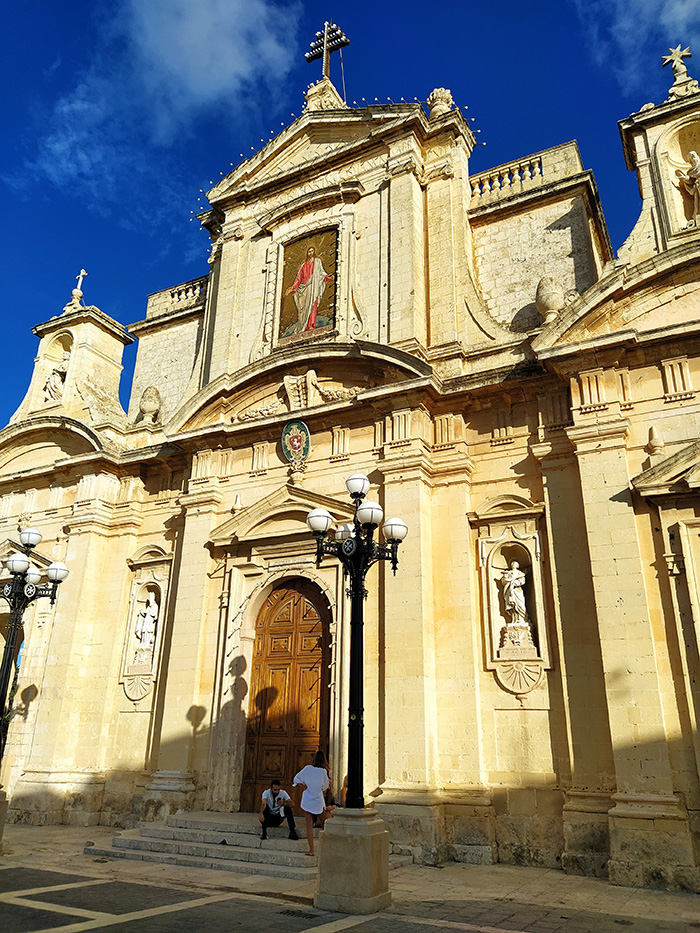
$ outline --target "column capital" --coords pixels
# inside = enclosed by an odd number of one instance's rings
[[[577,455],[592,453],[605,449],[625,448],[627,438],[630,432],[630,424],[628,419],[611,419],[593,423],[576,425],[565,429],[566,434],[573,445]]]

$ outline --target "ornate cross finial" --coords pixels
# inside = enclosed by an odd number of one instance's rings
[[[341,49],[349,44],[349,40],[338,26],[327,20],[324,24],[324,30],[316,32],[316,39],[310,45],[310,51],[304,54],[308,63],[323,57],[323,77],[329,78],[331,52]]]
[[[82,290],[82,283],[84,278],[88,275],[87,271],[81,268],[79,275],[76,278],[78,282],[78,289]]]
[[[674,81],[669,91],[669,99],[680,99],[692,94],[697,93],[700,89],[697,82],[689,77],[686,66],[683,60],[692,57],[689,46],[682,50],[680,44],[674,49],[669,47],[669,55],[662,56],[663,68],[670,63],[674,77]]]

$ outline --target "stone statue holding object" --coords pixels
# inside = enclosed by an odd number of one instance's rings
[[[62,399],[70,355],[70,351],[64,351],[62,360],[55,366],[49,374],[44,385],[44,402],[60,401]]]
[[[688,223],[688,227],[694,227],[700,225],[700,157],[696,151],[690,150],[689,155],[691,166],[688,171],[677,170],[676,174],[679,179],[682,190],[686,192],[692,199],[692,216]]]
[[[527,611],[524,589],[526,582],[526,575],[517,561],[512,561],[509,568],[502,573],[501,580],[506,614],[510,617],[502,628],[498,656],[502,658],[518,658],[531,655],[534,649],[531,626]]]
[[[153,653],[157,623],[159,616],[159,606],[154,592],[148,592],[146,606],[140,610],[137,615],[135,629],[135,634],[139,644],[134,656],[134,663],[149,663]]]

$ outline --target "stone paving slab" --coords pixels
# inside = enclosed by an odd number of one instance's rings
[[[315,882],[300,883],[287,879],[243,877],[221,872],[89,858],[81,851],[87,840],[106,841],[112,831],[106,828],[26,827],[8,825],[0,862],[0,909],[0,931],[10,933],[80,933],[91,930],[173,933],[190,930],[292,933],[340,933],[349,929],[358,933],[608,933],[700,933],[700,897],[691,894],[613,887],[603,880],[566,875],[561,871],[500,865],[476,866],[451,863],[440,868],[409,866],[390,873],[393,907],[376,915],[357,917],[315,910],[312,905]]]
[[[95,910],[95,905],[99,905],[99,911],[115,914],[123,914],[199,898],[200,893],[168,887],[110,881],[107,881],[86,887],[68,888],[58,891],[54,890],[31,894],[32,901],[45,902],[66,907]],[[0,890],[2,886],[2,870],[0,870]]]

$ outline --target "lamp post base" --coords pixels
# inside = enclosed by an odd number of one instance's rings
[[[0,851],[2,851],[2,840],[4,827],[9,803],[6,795],[4,791],[0,788]]]
[[[389,864],[389,834],[374,807],[361,809],[338,809],[326,823],[319,839],[319,864],[318,887],[313,903],[317,908],[353,914],[369,914],[385,909],[392,903],[388,884]]]

